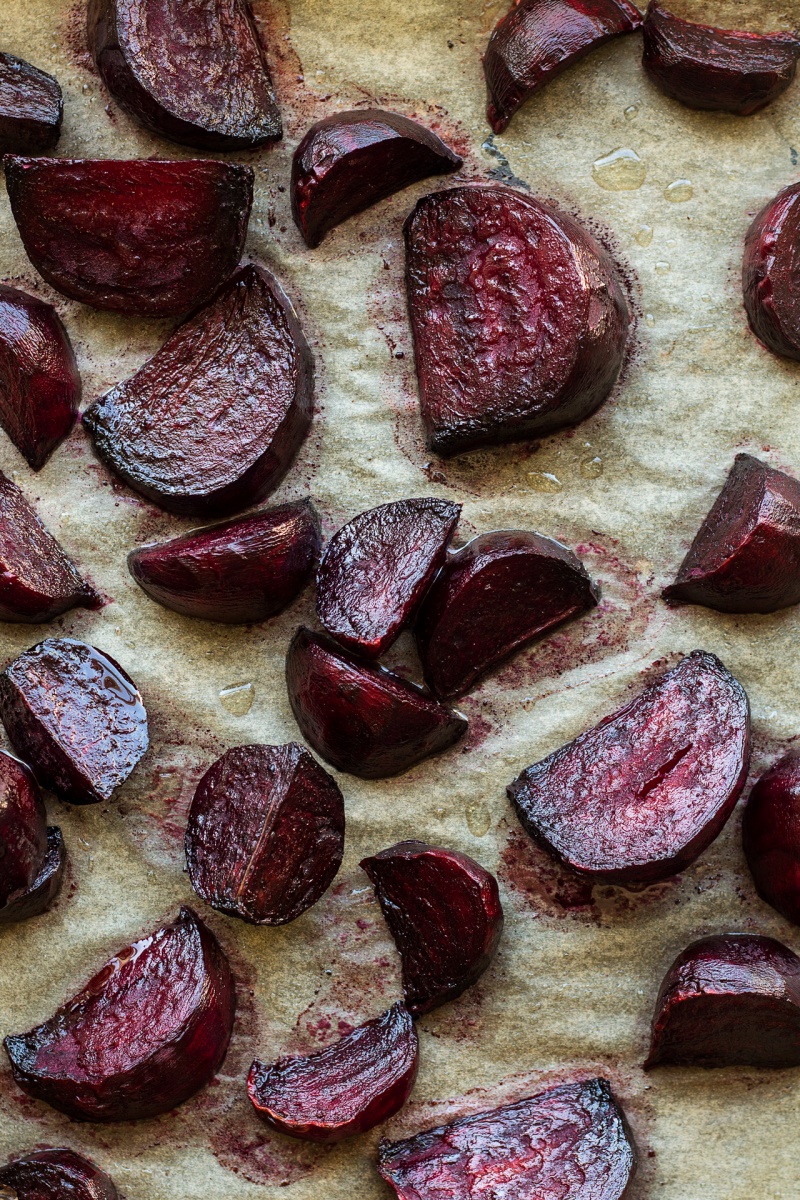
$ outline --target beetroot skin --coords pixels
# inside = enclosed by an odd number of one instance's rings
[[[231,1034],[235,1007],[235,988],[229,965],[214,935],[189,908],[183,907],[177,920],[120,951],[91,979],[80,993],[63,1005],[48,1021],[24,1034],[7,1036],[4,1042],[15,1081],[23,1090],[75,1119],[104,1122],[141,1119],[167,1112],[193,1095],[210,1080],[222,1063]]]
[[[53,148],[59,140],[63,114],[63,101],[61,88],[56,79],[25,61],[10,54],[0,53],[0,154],[41,154]]]
[[[752,790],[744,814],[742,830],[745,855],[759,895],[790,921],[800,926],[800,754],[795,750],[786,755],[760,778]]]
[[[408,625],[445,558],[462,506],[433,498],[401,500],[363,512],[340,529],[329,542],[317,575],[317,615],[328,633],[345,648],[369,658],[378,658],[395,640],[401,631]]]
[[[522,825],[533,838],[574,871],[594,879],[615,883],[648,883],[673,875],[686,867],[716,838],[735,806],[746,780],[750,755],[750,714],[746,693],[715,656],[697,650],[659,678],[625,706],[542,761],[526,769],[507,790]]]
[[[401,1004],[396,1004],[383,1015],[352,1030],[332,1045],[314,1054],[281,1059],[269,1065],[255,1059],[248,1080],[248,1093],[256,1111],[271,1127],[284,1134],[315,1142],[334,1142],[369,1130],[393,1116],[404,1104],[412,1091],[418,1068],[418,1038],[411,1015]]]
[[[40,913],[53,901],[61,886],[66,856],[60,829],[47,827],[45,806],[34,778],[25,765],[6,753],[0,752],[0,924],[15,922]]]
[[[428,845],[420,841],[405,841],[364,860],[360,864],[372,882],[388,926],[401,957],[405,1004],[413,1015],[420,1015],[456,998],[486,970],[496,952],[503,926],[503,915],[496,879],[468,855]]]
[[[0,1168],[0,1188],[9,1187],[19,1200],[119,1200],[118,1193],[113,1181],[89,1160],[67,1148],[53,1148],[39,1151],[14,1160]]]
[[[572,218],[528,196],[500,186],[470,185],[428,195],[420,200],[405,225],[407,295],[415,348],[421,410],[430,449],[446,457],[483,446],[542,436],[585,419],[605,400],[621,370],[631,317],[617,268],[611,256]]]
[[[800,270],[796,250],[800,236],[800,183],[785,188],[758,213],[749,228],[745,240],[742,276],[744,304],[752,331],[767,348],[777,355],[800,361]]]
[[[4,164],[9,198],[27,256],[44,279],[64,295],[98,308],[145,316],[180,316],[209,299],[236,267],[244,245],[253,193],[254,172],[248,167],[212,161],[83,160],[7,157]]]

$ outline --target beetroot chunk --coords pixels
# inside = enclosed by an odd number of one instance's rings
[[[800,925],[800,754],[795,751],[787,754],[758,780],[751,793],[745,809],[742,830],[745,855],[759,895],[790,921]]]
[[[743,688],[714,655],[696,650],[625,706],[542,761],[526,769],[507,790],[521,823],[530,835],[570,868],[590,878],[616,883],[656,881],[674,874],[690,864],[717,836],[732,811],[746,781],[750,754],[750,708]]]
[[[244,244],[252,201],[254,174],[250,167],[209,161],[83,160],[7,157],[4,162],[10,204],[28,257],[44,279],[64,295],[98,308],[145,316],[180,316],[209,299],[237,266]]]
[[[407,294],[415,347],[421,409],[430,448],[445,457],[482,446],[541,436],[585,419],[604,401],[620,373],[631,316],[616,266],[609,254],[573,218],[504,186],[471,185],[429,195],[420,200],[405,225]]]
[[[118,1200],[118,1193],[113,1181],[90,1161],[66,1147],[39,1151],[14,1160],[0,1168],[0,1186],[12,1189],[18,1200]]]
[[[372,882],[388,926],[401,957],[405,1004],[413,1015],[421,1015],[457,997],[486,970],[497,949],[504,922],[496,879],[468,855],[428,845],[420,841],[405,841],[363,860],[360,864]]]
[[[335,533],[326,550],[317,575],[317,613],[325,629],[345,648],[370,658],[378,658],[409,623],[444,560],[460,514],[461,506],[442,500],[423,498],[397,501],[363,512]]]
[[[61,88],[56,79],[25,61],[10,54],[0,53],[0,154],[39,154],[50,150],[59,140],[63,114],[63,100]]]
[[[411,184],[428,176],[453,172],[462,167],[462,160],[436,135],[416,122],[392,112],[371,109],[342,112],[319,121],[310,128],[295,151],[292,162],[291,194],[294,219],[309,247],[316,247],[330,230],[352,216]]]
[[[254,1060],[248,1080],[248,1093],[256,1112],[273,1128],[284,1134],[315,1142],[334,1142],[369,1130],[393,1116],[403,1105],[412,1091],[418,1068],[418,1038],[411,1015],[401,1004],[396,1004],[381,1016],[354,1029],[334,1044],[314,1054],[281,1059],[269,1064]]]
[[[424,759],[445,750],[466,733],[468,723],[465,717],[430,698],[422,689],[383,668],[365,665],[341,651],[332,640],[300,627],[288,649],[286,669],[289,698],[298,725],[311,746],[337,769],[367,779],[382,778],[403,772]]]
[[[230,1039],[235,1007],[235,987],[228,962],[214,935],[189,908],[182,907],[177,920],[118,952],[88,983],[80,993],[64,1004],[48,1021],[24,1034],[7,1036],[4,1042],[15,1081],[24,1091],[76,1119],[107,1122],[151,1117],[169,1111],[203,1087],[220,1067]]]
[[[0,752],[0,924],[14,922],[39,914],[53,901],[61,886],[66,856],[60,829],[47,827],[45,807],[35,780],[25,765],[6,753]]]
[[[745,241],[742,276],[744,304],[752,331],[767,348],[777,355],[800,361],[800,268],[796,248],[800,239],[800,183],[785,188],[759,212],[748,229]]]
[[[279,484],[307,433],[313,416],[313,360],[293,308],[272,274],[252,264],[239,270],[206,307],[191,316],[138,372],[93,403],[82,417],[104,462],[130,486],[169,511],[190,515],[225,515],[259,501]]]
[[[148,747],[147,717],[140,695],[131,679],[111,657],[91,646],[70,638],[45,640],[16,658],[0,676],[0,716],[13,747],[33,768],[40,782],[71,803],[84,804],[107,800],[127,778]]]
[[[449,556],[423,605],[416,623],[417,640],[427,683],[442,698],[454,697],[470,689],[479,677],[525,643],[597,605],[598,593],[578,558],[562,544],[535,533],[523,531],[498,531],[480,535]]]

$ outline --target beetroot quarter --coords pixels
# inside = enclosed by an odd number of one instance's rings
[[[56,79],[25,61],[8,53],[0,53],[0,156],[7,154],[40,154],[55,147],[60,135],[63,113],[63,100],[61,88]]]
[[[760,778],[752,790],[745,809],[742,828],[744,852],[759,895],[790,921],[800,926],[800,754],[792,750]]]
[[[18,1200],[119,1200],[118,1193],[113,1181],[89,1160],[67,1148],[53,1148],[36,1152],[13,1160],[0,1169],[0,1188],[11,1188]]]
[[[752,331],[768,349],[777,355],[800,361],[800,262],[796,249],[800,241],[800,184],[794,184],[784,189],[759,212],[749,227],[745,240],[742,276],[744,304]]]
[[[66,855],[60,829],[47,827],[45,806],[34,778],[26,766],[8,754],[0,752],[0,924],[15,922],[40,913],[51,903],[61,886]]]

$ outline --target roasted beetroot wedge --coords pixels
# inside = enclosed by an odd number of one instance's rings
[[[605,1079],[594,1079],[557,1086],[512,1104],[462,1118],[449,1125],[426,1131],[400,1142],[380,1141],[379,1171],[401,1200],[432,1200],[447,1196],[449,1200],[473,1200],[485,1196],[501,1194],[509,1200],[605,1200],[623,1200],[629,1196],[636,1165],[636,1151],[625,1117]]]
[[[91,646],[70,638],[46,640],[17,657],[0,676],[0,716],[13,747],[32,767],[40,782],[71,803],[84,804],[107,800],[127,778],[148,747],[147,717],[140,695],[131,679],[111,657]]]
[[[684,20],[675,16],[660,4],[650,0],[643,27],[643,67],[653,82],[667,95],[694,109],[723,111],[745,116],[762,109],[785,91],[793,81],[800,49],[800,39],[788,32],[762,34],[725,30]]]
[[[634,31],[642,25],[639,10],[627,0],[516,0],[516,4],[497,25],[489,41],[483,62],[488,91],[488,120],[495,133],[502,133],[515,113],[525,101],[567,68],[593,50],[619,35]]]
[[[420,841],[405,841],[364,860],[360,864],[372,882],[388,926],[401,956],[405,1004],[413,1015],[423,1014],[457,997],[485,971],[495,954],[503,926],[503,915],[496,879],[471,858],[458,852],[428,845]]]
[[[34,880],[26,891],[10,899],[4,907],[0,908],[0,924],[18,922],[40,914],[50,906],[61,890],[67,858],[66,850],[60,828],[56,827],[47,827],[47,848],[44,860]]]
[[[432,498],[401,500],[363,512],[339,530],[330,541],[317,574],[317,612],[322,625],[342,646],[370,658],[378,658],[394,641],[402,630],[408,625],[442,563],[460,515],[461,505]]]
[[[0,1188],[9,1187],[19,1200],[118,1200],[118,1192],[112,1180],[89,1160],[67,1148],[54,1148],[36,1152],[14,1160],[0,1168]]]
[[[47,827],[45,807],[35,780],[27,768],[10,755],[0,752],[0,924],[15,922],[42,912],[56,896],[61,886],[66,856],[60,829]]]
[[[0,154],[41,154],[55,146],[60,136],[63,113],[63,100],[61,88],[56,79],[25,61],[10,54],[0,53]]]
[[[365,665],[341,650],[332,640],[300,627],[290,644],[286,663],[287,685],[291,706],[302,733],[314,749],[337,769],[367,779],[387,777],[403,772],[424,759],[449,747],[466,733],[468,722],[462,715],[438,703],[417,686],[383,668]]]
[[[389,111],[371,109],[342,112],[319,121],[310,128],[294,153],[292,164],[291,193],[293,215],[307,245],[314,248],[329,231],[350,217],[415,182],[432,175],[450,173],[462,167],[462,160],[438,136],[416,122]]]
[[[497,531],[480,535],[449,556],[425,600],[416,623],[416,636],[427,683],[439,697],[454,697],[470,689],[484,673],[527,642],[595,606],[599,595],[582,564],[569,549],[552,539],[527,531]]]
[[[413,1087],[418,1067],[418,1038],[411,1015],[403,1005],[397,1004],[381,1016],[354,1029],[334,1044],[314,1054],[281,1059],[269,1064],[254,1060],[248,1079],[248,1093],[256,1112],[273,1128],[284,1134],[315,1142],[334,1142],[369,1130],[393,1116],[405,1103]]]
[[[605,400],[621,370],[631,317],[617,268],[610,255],[572,218],[534,199],[502,186],[470,185],[428,195],[421,199],[405,224],[407,293],[415,350],[421,409],[430,449],[447,457],[477,447],[541,436],[585,419]]]
[[[167,1112],[194,1094],[209,1081],[221,1064],[230,1039],[235,1007],[235,987],[228,962],[214,935],[190,909],[183,907],[177,920],[118,952],[86,985],[84,989],[60,1008],[48,1021],[24,1034],[7,1036],[4,1042],[16,1083],[26,1092],[74,1118],[102,1122],[141,1119]]]
[[[80,160],[6,157],[5,173],[12,210],[28,257],[44,279],[64,295],[101,309],[146,316],[180,316],[207,300],[235,269],[243,250],[253,193],[253,171],[249,167],[210,161]]]
[[[790,921],[800,925],[800,753],[792,750],[760,778],[751,792],[744,814],[742,830],[745,855],[759,895]]]
[[[188,5],[182,0],[89,0],[88,15],[89,44],[99,72],[111,93],[129,114],[150,130],[178,143],[211,151],[258,147],[281,137],[282,127],[264,54],[248,0],[202,0]]]
[[[744,304],[752,331],[767,348],[777,355],[800,361],[800,264],[797,259],[796,247],[800,238],[800,183],[786,188],[764,207],[752,222],[746,234],[742,275]]]
[[[542,761],[526,769],[507,790],[521,823],[528,833],[567,866],[588,877],[615,883],[648,883],[675,874],[692,862],[717,836],[732,811],[746,780],[750,754],[750,708],[743,688],[714,655],[697,650],[659,678],[625,706]]]

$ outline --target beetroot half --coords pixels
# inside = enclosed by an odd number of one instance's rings
[[[800,925],[800,754],[795,750],[786,755],[760,778],[752,790],[745,809],[742,828],[744,852],[759,895],[790,921]]]
[[[322,625],[343,647],[369,658],[378,658],[395,640],[401,631],[408,625],[442,563],[460,515],[461,505],[432,498],[401,500],[363,512],[340,529],[329,542],[317,574],[317,612]]]
[[[51,149],[59,140],[63,115],[63,100],[61,88],[56,79],[25,61],[10,54],[0,53],[0,154],[40,154]]]
[[[360,864],[372,882],[388,926],[401,957],[405,1004],[413,1015],[421,1015],[457,997],[487,969],[496,951],[504,924],[496,878],[467,855],[415,841],[405,841],[363,860]]]
[[[796,249],[800,236],[800,183],[785,188],[759,212],[749,227],[745,241],[742,276],[744,304],[752,331],[767,348],[777,355],[800,361],[800,269]]]
[[[112,1180],[89,1160],[67,1148],[54,1148],[39,1151],[14,1160],[0,1168],[0,1188],[9,1187],[19,1200],[118,1200],[118,1192]]]
[[[428,195],[420,200],[405,225],[407,295],[415,349],[421,409],[430,449],[446,457],[481,446],[537,437],[585,419],[606,399],[622,367],[631,316],[615,261],[576,220],[537,200],[501,186],[470,185]]]
[[[167,1112],[193,1095],[208,1082],[222,1063],[231,1034],[235,1007],[235,987],[227,959],[213,934],[189,908],[183,907],[176,921],[121,950],[91,979],[80,993],[63,1005],[48,1021],[24,1034],[6,1036],[4,1044],[16,1083],[26,1092],[74,1118],[102,1122],[141,1119]]]
[[[53,901],[61,886],[66,856],[60,829],[47,827],[45,806],[35,780],[25,765],[6,753],[0,752],[0,924],[15,922],[40,913]]]
[[[432,175],[454,172],[462,166],[462,160],[440,138],[420,124],[392,112],[371,109],[342,112],[319,121],[309,129],[293,155],[291,183],[292,210],[296,223],[309,247],[315,247],[333,227],[412,183]]]
[[[562,1084],[512,1104],[471,1115],[396,1143],[381,1140],[379,1151],[379,1171],[401,1200],[472,1200],[485,1195],[501,1195],[508,1200],[608,1200],[628,1198],[636,1166],[636,1151],[625,1117],[605,1079],[592,1079],[581,1082]]]
[[[531,836],[570,868],[590,878],[615,883],[647,883],[673,875],[691,863],[716,838],[732,811],[746,781],[750,755],[750,708],[743,688],[714,655],[697,650],[659,678],[625,706],[542,761],[526,769],[507,790],[522,825]]]
[[[7,157],[4,164],[10,203],[27,255],[42,277],[64,295],[101,309],[147,316],[180,316],[207,300],[235,269],[243,249],[252,202],[254,174],[250,167],[209,161],[80,160]]]
[[[111,657],[91,646],[70,638],[45,640],[16,658],[0,676],[0,716],[13,748],[30,764],[40,782],[71,803],[84,804],[107,800],[129,775],[148,747],[147,717],[140,695],[131,679]]]
[[[273,1128],[284,1134],[314,1142],[334,1142],[369,1130],[393,1116],[408,1099],[417,1076],[419,1045],[411,1013],[399,1003],[380,1016],[352,1030],[332,1045],[314,1054],[280,1059],[269,1064],[254,1060],[248,1079],[248,1094],[257,1113]]]
[[[287,656],[286,669],[288,693],[294,715],[305,738],[320,755],[338,769],[363,778],[381,778],[401,773],[424,759],[445,750],[464,735],[469,725],[465,717],[430,698],[421,688],[382,668],[366,665],[340,650],[333,641],[301,627],[293,638]]]
[[[454,697],[470,689],[483,674],[527,642],[595,606],[599,595],[583,565],[569,549],[552,539],[527,531],[497,531],[480,535],[448,557],[425,600],[416,623],[417,641],[427,683],[439,697]]]
[[[251,264],[239,270],[206,307],[191,316],[142,368],[92,404],[82,417],[102,460],[129,485],[166,510],[188,515],[225,515],[261,500],[279,484],[307,433],[313,416],[313,360],[295,312],[272,274]]]

